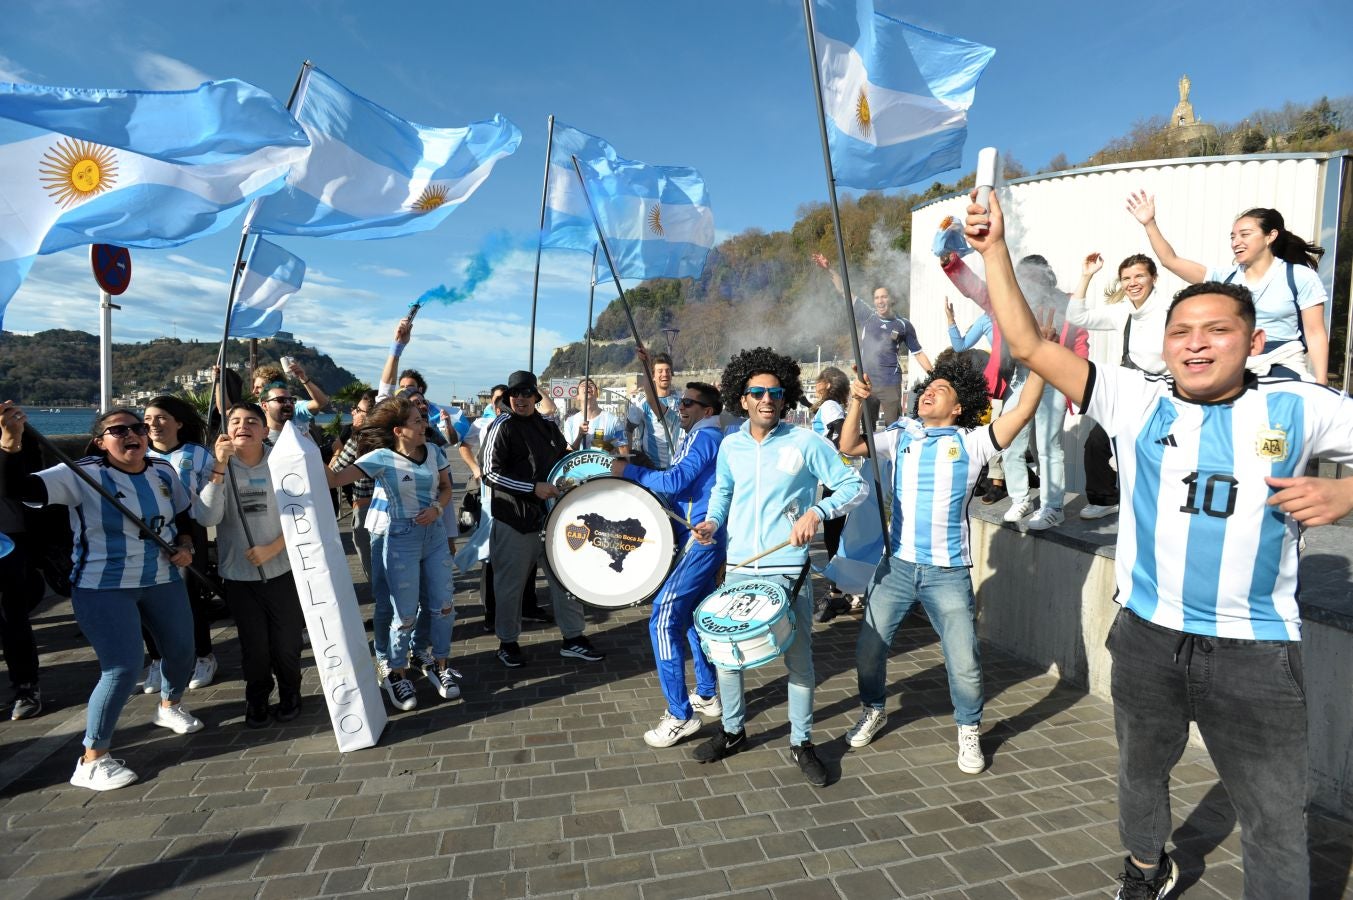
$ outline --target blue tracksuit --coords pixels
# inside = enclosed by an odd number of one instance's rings
[[[693,609],[714,590],[725,556],[726,531],[720,528],[713,545],[703,546],[689,537],[689,529],[674,523],[678,542],[685,548],[678,562],[654,600],[649,628],[660,682],[670,713],[684,721],[693,715],[686,690],[685,659],[687,646],[694,665],[697,691],[703,698],[716,694],[716,672],[706,658],[693,625]],[[717,417],[706,417],[683,437],[669,469],[653,470],[634,465],[627,465],[622,475],[665,497],[677,512],[695,525],[704,519],[715,476],[717,454],[723,437]]]

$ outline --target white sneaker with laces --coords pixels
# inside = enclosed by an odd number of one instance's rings
[[[453,700],[461,697],[461,690],[458,683],[461,674],[448,665],[439,669],[434,661],[434,664],[423,669],[425,675],[438,693],[444,699]]]
[[[1115,504],[1102,505],[1098,504],[1086,504],[1081,510],[1079,514],[1080,518],[1086,520],[1093,520],[1105,517],[1118,512],[1119,506]]]
[[[1031,531],[1047,530],[1061,524],[1066,520],[1062,509],[1049,507],[1043,507],[1038,510],[1028,522],[1026,528]]]
[[[690,719],[682,720],[673,715],[669,711],[665,711],[659,722],[655,727],[644,734],[645,743],[650,747],[659,748],[664,748],[672,746],[682,739],[698,732],[702,725],[701,719],[694,716]]]
[[[849,746],[856,748],[862,748],[868,745],[874,737],[886,724],[887,716],[883,710],[871,707],[865,707],[861,716],[857,722],[846,734],[846,740]]]
[[[388,696],[392,705],[401,710],[408,711],[417,707],[416,689],[412,681],[407,677],[391,673],[384,684]]]
[[[122,760],[115,759],[107,754],[87,763],[82,756],[78,761],[76,769],[70,780],[71,785],[97,791],[114,790],[134,783],[138,777],[135,773],[124,765]]]
[[[204,727],[202,722],[194,716],[180,704],[176,704],[166,707],[161,704],[157,704],[152,719],[152,724],[167,728],[181,735],[197,732]]]
[[[206,656],[197,658],[193,674],[188,684],[188,689],[198,689],[210,685],[219,669],[214,653]]]
[[[696,692],[691,692],[688,697],[693,710],[697,715],[709,718],[719,718],[722,714],[722,707],[721,702],[717,694],[707,700],[703,698]]]
[[[980,746],[980,736],[979,725],[958,725],[958,751],[957,764],[959,769],[967,774],[980,774],[986,767],[986,761]]]
[[[1034,511],[1036,503],[1036,499],[1035,495],[1031,494],[1023,500],[1017,502],[1013,502],[1009,509],[1003,514],[1003,521],[1010,523],[1014,523],[1020,521]]]
[[[162,677],[161,661],[157,659],[151,661],[145,672],[143,687],[143,692],[146,694],[161,693]]]

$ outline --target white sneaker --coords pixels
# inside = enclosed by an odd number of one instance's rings
[[[105,755],[87,763],[82,756],[78,761],[76,769],[70,780],[70,784],[98,791],[112,790],[124,787],[137,781],[138,776],[123,764],[122,760],[113,759],[110,755]]]
[[[168,728],[178,734],[187,734],[199,731],[204,727],[203,723],[195,717],[180,704],[176,704],[166,707],[161,704],[157,704],[152,719],[152,724]]]
[[[1119,508],[1118,504],[1101,505],[1097,504],[1086,504],[1081,510],[1079,514],[1080,519],[1091,520],[1102,518],[1117,513]]]
[[[1042,531],[1058,526],[1066,520],[1062,509],[1049,507],[1042,507],[1034,514],[1027,524],[1027,529],[1031,531]]]
[[[162,672],[160,660],[153,660],[147,668],[144,677],[143,692],[147,694],[160,693],[162,688]]]
[[[719,718],[722,714],[722,707],[721,702],[717,694],[707,700],[703,698],[696,692],[691,692],[689,696],[689,701],[695,714],[708,718]]]
[[[664,748],[672,746],[682,739],[698,732],[702,725],[701,719],[694,716],[690,719],[682,720],[673,715],[669,711],[665,711],[658,724],[651,730],[644,734],[645,743],[650,747],[659,748]]]
[[[1009,509],[1004,513],[1003,518],[1004,522],[1013,523],[1018,522],[1034,511],[1036,503],[1036,498],[1032,494],[1023,500],[1017,502],[1013,502]]]
[[[385,689],[392,705],[401,710],[408,711],[417,708],[417,699],[415,686],[411,680],[404,676],[398,676],[393,673],[384,682]]]
[[[424,674],[441,697],[448,700],[453,700],[462,696],[458,681],[462,675],[448,665],[439,669],[435,662],[423,669]]]
[[[958,751],[957,764],[959,769],[966,774],[980,774],[986,767],[986,761],[980,746],[979,725],[958,725]]]
[[[856,748],[862,748],[868,745],[879,731],[885,726],[887,718],[886,714],[883,710],[871,707],[865,707],[861,716],[857,722],[846,734],[846,740],[849,746]]]
[[[188,689],[198,689],[210,685],[213,681],[218,669],[217,661],[213,653],[206,656],[197,658],[193,673],[188,685]]]

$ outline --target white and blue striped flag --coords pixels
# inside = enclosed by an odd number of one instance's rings
[[[867,497],[865,502],[854,508],[847,517],[841,533],[837,552],[823,570],[823,574],[844,593],[862,595],[866,592],[885,550],[883,530],[878,503]],[[866,458],[861,465],[860,474],[868,491],[872,491],[876,483],[873,478],[872,460]],[[881,478],[882,484],[891,484],[892,467],[885,462]]]
[[[715,239],[713,215],[704,181],[697,170],[687,167],[656,166],[621,158],[606,140],[556,122],[550,159],[545,223],[542,238],[542,246],[591,252],[597,242],[596,229],[571,159],[576,156],[588,181],[588,190],[619,278],[698,277]]]
[[[814,0],[813,23],[833,171],[838,184],[867,191],[909,185],[960,165],[966,133],[967,112],[973,103],[976,85],[996,50],[981,44],[920,28],[874,11],[872,0]]]
[[[282,104],[265,92],[240,80],[206,82],[194,90],[166,92],[79,89],[0,83],[0,315],[27,275],[35,257],[90,243],[109,243],[127,247],[158,248],[177,246],[225,227],[246,202],[280,188],[289,168],[308,153],[308,138]]]
[[[428,230],[439,224],[474,193],[490,174],[496,162],[517,150],[522,133],[502,115],[463,127],[447,128],[425,127],[407,121],[349,90],[318,68],[307,68],[295,103],[295,114],[314,146],[306,161],[295,168],[283,189],[259,204],[247,227],[254,233],[354,239],[390,238]]]
[[[277,245],[260,238],[256,242],[250,254],[230,316],[229,335],[236,338],[265,338],[274,336],[282,327],[284,306],[287,298],[302,286],[306,269],[304,261]]]

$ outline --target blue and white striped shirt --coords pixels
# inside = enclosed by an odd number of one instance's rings
[[[208,481],[215,462],[213,454],[204,446],[194,443],[184,443],[167,452],[160,452],[152,446],[147,448],[146,457],[165,460],[174,468],[181,482],[192,498],[194,519],[199,518],[199,494]]]
[[[442,449],[432,444],[425,444],[427,452],[423,462],[418,462],[391,449],[380,448],[370,452],[357,459],[354,464],[375,481],[375,488],[365,522],[368,532],[375,534],[386,534],[391,519],[414,518],[423,509],[430,507],[438,498],[439,473],[450,468]]]

